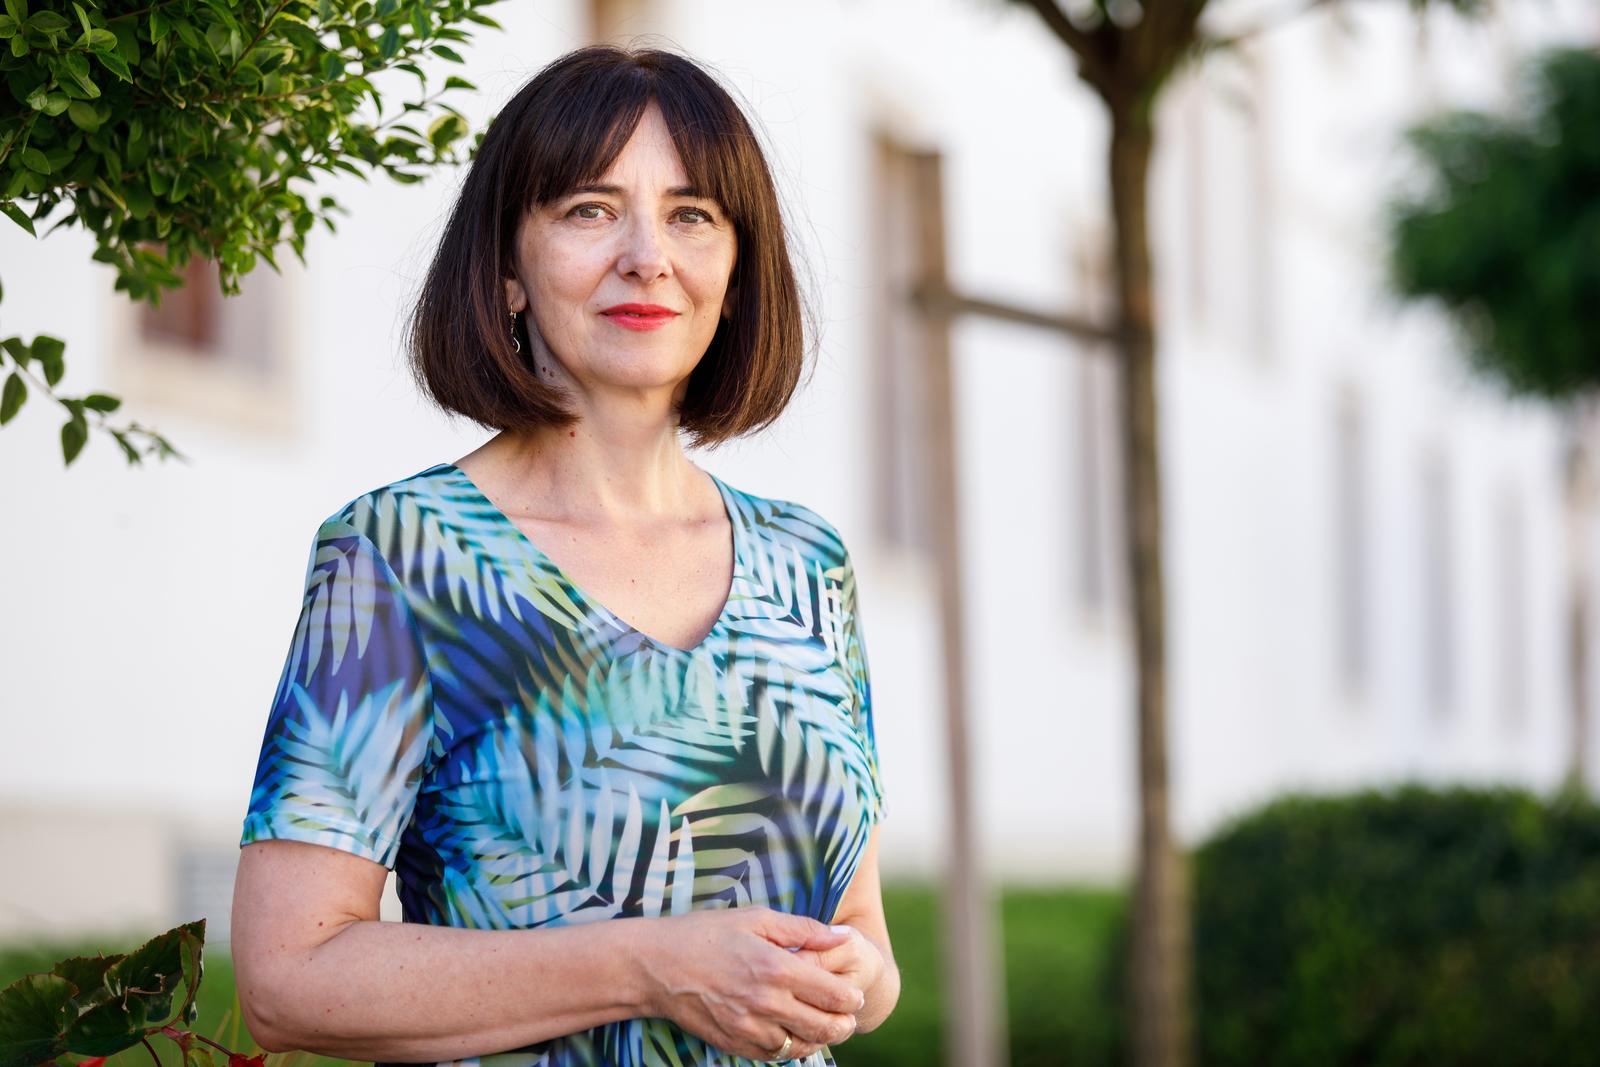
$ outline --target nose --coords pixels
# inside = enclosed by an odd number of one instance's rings
[[[671,268],[665,245],[655,220],[647,214],[633,213],[623,233],[617,267],[620,272],[646,282],[670,275]]]

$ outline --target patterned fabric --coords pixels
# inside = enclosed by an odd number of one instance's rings
[[[708,636],[688,650],[645,636],[584,593],[453,464],[439,464],[358,497],[320,525],[308,562],[303,605],[268,719],[240,844],[286,838],[339,848],[395,869],[405,922],[493,929],[531,928],[756,904],[830,921],[859,863],[871,825],[884,817],[865,651],[851,560],[835,528],[803,505],[746,494],[713,477],[733,525],[735,568],[729,598]],[[462,1063],[487,1067],[535,1067],[746,1064],[663,1019],[634,1018]],[[826,1047],[794,1065],[835,1065]]]

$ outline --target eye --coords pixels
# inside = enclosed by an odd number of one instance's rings
[[[714,223],[715,219],[710,212],[699,208],[685,208],[684,211],[692,215],[698,215],[706,223]]]
[[[605,210],[604,205],[590,202],[577,205],[572,208],[568,213],[569,216],[576,216],[585,221],[595,221],[598,216],[586,215],[580,215],[579,213],[588,209]]]

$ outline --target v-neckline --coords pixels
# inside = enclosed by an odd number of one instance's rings
[[[732,577],[722,606],[709,631],[690,648],[682,648],[649,635],[617,614],[581,587],[542,549],[454,462],[443,462],[438,467],[453,473],[457,480],[477,498],[498,523],[503,524],[538,564],[560,579],[577,600],[624,633],[634,635],[658,651],[683,656],[693,656],[703,651],[722,629],[733,609],[745,564],[744,537],[732,489],[710,471],[705,471],[715,484],[731,527],[733,558]]]

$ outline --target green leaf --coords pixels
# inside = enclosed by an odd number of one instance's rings
[[[37,335],[30,347],[34,359],[42,363],[47,383],[53,387],[58,383],[64,372],[64,342],[58,338],[47,335]]]
[[[19,31],[19,22],[9,14],[0,15],[0,39],[12,37]]]
[[[22,150],[19,157],[24,166],[38,174],[50,174],[50,165],[45,155],[36,148],[29,147]]]
[[[138,65],[141,55],[138,37],[134,27],[126,19],[119,19],[109,25],[116,38],[118,54],[132,67]]]
[[[436,44],[429,50],[451,62],[458,63],[464,63],[463,58],[454,50],[448,46],[443,44]]]
[[[0,396],[0,425],[7,423],[17,412],[27,398],[27,391],[25,381],[18,372],[13,371],[7,378]]]
[[[165,173],[156,167],[156,157],[150,157],[147,162],[146,173],[149,181],[151,192],[156,196],[163,196],[171,189],[171,178]]]
[[[111,999],[115,992],[105,984],[107,971],[123,958],[123,954],[114,954],[108,957],[102,954],[94,957],[74,957],[62,960],[53,967],[51,973],[58,975],[73,983],[77,990],[73,998],[74,1015],[80,1015],[92,1008]]]
[[[22,341],[20,337],[13,336],[0,341],[0,347],[8,354],[19,367],[25,367],[30,359],[31,354],[28,348]]]
[[[83,30],[86,34],[91,31],[92,27],[87,15],[82,6],[74,0],[72,5],[80,21]]]
[[[106,29],[96,28],[88,31],[88,46],[91,50],[104,49],[113,49],[117,47],[118,39],[114,33]]]
[[[138,451],[129,443],[126,433],[120,430],[111,428],[110,432],[127,457],[131,465],[138,465],[142,463],[142,458]],[[194,1018],[184,1018],[185,1023],[192,1023]]]
[[[27,0],[5,0],[5,6],[8,14],[20,23],[28,17],[28,9]]]
[[[94,53],[101,63],[115,75],[122,80],[131,83],[133,79],[127,63],[117,54],[113,51],[98,51]]]
[[[98,113],[94,106],[83,100],[71,101],[67,108],[71,121],[78,127],[88,132],[93,132],[99,128],[100,122]]]
[[[67,979],[52,974],[30,974],[0,991],[0,1067],[30,1067],[68,1051],[63,1034],[70,1015],[70,1004],[75,988]],[[7,0],[9,6],[16,0]]]
[[[63,88],[69,91],[76,89],[83,97],[92,99],[100,96],[100,91],[91,78],[87,59],[80,53],[71,52],[61,55],[56,70],[58,80],[64,80]]]
[[[147,1019],[143,999],[136,997],[122,998],[122,993],[115,993],[113,998],[87,1011],[75,1019],[65,1031],[66,1051],[87,1056],[110,1056],[140,1042]],[[61,427],[60,436],[65,464],[70,465],[87,442],[88,428],[81,415],[75,415]]]
[[[446,114],[440,116],[431,123],[427,132],[428,141],[437,149],[441,149],[466,133],[465,122],[456,114]]]
[[[382,60],[389,61],[399,52],[401,40],[399,29],[397,25],[391,24],[383,32],[379,41],[379,49]]]
[[[59,32],[70,27],[70,21],[58,13],[46,10],[39,12],[26,20],[24,24],[25,28],[46,34]]]
[[[53,91],[49,93],[43,110],[45,114],[53,117],[68,109],[72,102],[66,94],[58,91]]]
[[[10,49],[12,56],[19,58],[24,57],[30,52],[30,47],[25,37],[20,34],[20,33],[10,38]]]
[[[120,406],[121,402],[119,398],[105,394],[93,393],[83,398],[84,405],[91,410],[107,413],[116,411]]]
[[[186,989],[185,996],[176,1017],[186,1024],[192,1024],[197,1016],[197,1005],[196,1000],[199,986],[203,976],[203,950],[206,919],[202,918],[180,928],[180,943],[182,955],[182,976]]]
[[[0,211],[33,236],[37,236],[32,222],[28,215],[24,212],[13,201],[0,202]]]
[[[203,937],[204,919],[175,928],[153,938],[129,954],[112,969],[112,976],[120,985],[129,1007],[135,1008],[135,1000],[143,1002],[138,1007],[150,1024],[163,1024],[171,1013],[175,992],[191,963],[190,955],[198,949],[187,943]]]
[[[151,8],[149,15],[149,39],[152,44],[159,43],[167,34],[172,27],[168,19],[159,8]]]
[[[443,88],[447,90],[453,88],[457,88],[476,91],[476,85],[466,79],[456,75],[451,75],[446,78]]]

